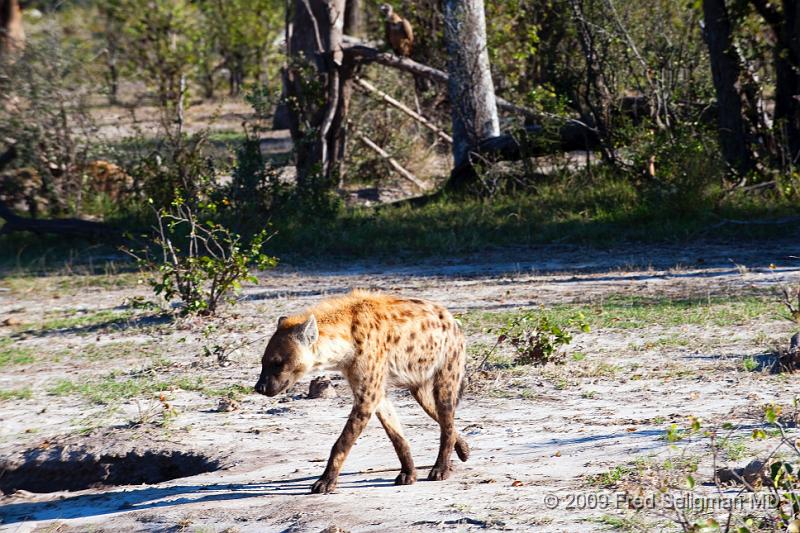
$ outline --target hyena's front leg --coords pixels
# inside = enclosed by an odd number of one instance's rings
[[[401,471],[395,480],[395,485],[408,485],[413,484],[416,480],[416,471],[408,442],[405,438],[399,421],[394,408],[388,397],[384,397],[377,410],[377,415],[393,445],[401,463]]]
[[[355,402],[343,431],[334,445],[326,468],[322,476],[313,484],[311,492],[316,494],[332,492],[335,488],[340,471],[347,456],[356,440],[366,426],[377,405],[377,398],[368,400],[362,395],[355,395]]]

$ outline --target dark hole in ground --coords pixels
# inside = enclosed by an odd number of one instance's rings
[[[221,469],[220,461],[200,454],[170,450],[138,452],[133,451],[117,454],[88,454],[79,450],[57,450],[44,453],[38,450],[32,450],[23,454],[23,460],[15,464],[0,463],[0,490],[7,494],[20,489],[40,493],[63,491],[72,491],[107,486],[137,484],[153,484]]]

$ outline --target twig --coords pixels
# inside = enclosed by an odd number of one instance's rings
[[[451,144],[453,141],[452,137],[446,133],[423,116],[377,88],[362,78],[355,78],[355,84],[374,94],[387,103],[395,107],[433,132],[440,138]]]
[[[486,352],[486,354],[481,362],[470,372],[465,377],[468,383],[470,382],[474,374],[479,370],[485,365],[489,358],[494,352],[500,344],[500,336],[492,348]]]
[[[373,61],[389,67],[419,75],[442,84],[447,84],[449,77],[446,73],[440,70],[406,58],[383,52],[363,44],[352,44],[355,40],[349,37],[343,47],[343,52],[363,61]],[[497,106],[502,110],[530,117],[541,117],[545,115],[532,109],[512,103],[500,97],[496,97]]]
[[[387,162],[393,169],[405,178],[415,184],[419,188],[423,190],[427,189],[425,185],[413,174],[404,168],[384,150],[376,144],[364,134],[360,132],[355,132],[355,136]]]

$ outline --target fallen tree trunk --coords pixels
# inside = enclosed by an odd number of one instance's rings
[[[122,233],[117,229],[104,223],[84,220],[75,218],[47,219],[36,219],[18,216],[8,207],[0,202],[0,218],[4,219],[5,223],[0,230],[0,235],[16,232],[29,232],[37,234],[49,234],[90,239],[90,240],[119,241],[123,239]]]
[[[546,135],[543,126],[529,126],[513,133],[509,133],[483,140],[471,150],[469,160],[453,169],[445,187],[449,191],[462,191],[475,181],[475,164],[479,162],[515,161],[525,158],[547,155],[557,152],[592,149],[599,144],[599,138],[596,132],[579,121],[569,121],[551,135]]]

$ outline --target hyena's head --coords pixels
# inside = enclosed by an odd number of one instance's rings
[[[269,341],[262,358],[262,370],[258,381],[255,386],[255,392],[269,396],[274,396],[286,390],[311,369],[313,362],[311,347],[317,340],[319,335],[316,319],[312,314],[305,322],[292,326],[285,325],[286,317],[280,317],[278,324],[278,328]]]

